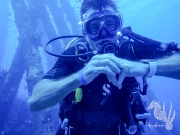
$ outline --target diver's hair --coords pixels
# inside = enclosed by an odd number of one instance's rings
[[[102,10],[102,8],[106,8],[107,6],[111,7],[117,12],[118,12],[118,8],[114,1],[112,0],[83,0],[81,7],[80,12],[81,19],[83,19],[83,13],[84,15],[87,11],[88,10],[91,8],[95,10]]]

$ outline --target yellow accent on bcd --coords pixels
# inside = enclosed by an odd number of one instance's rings
[[[80,102],[82,99],[82,94],[83,96],[82,89],[80,88],[76,88],[75,97],[76,102]]]

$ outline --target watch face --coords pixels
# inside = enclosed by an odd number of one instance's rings
[[[155,62],[155,59],[141,59],[140,61],[144,63]]]
[[[177,49],[180,49],[180,42],[177,46]]]

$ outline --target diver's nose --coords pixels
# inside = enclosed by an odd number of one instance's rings
[[[98,35],[102,38],[108,38],[110,34],[108,30],[104,27],[102,27],[102,29],[100,31],[100,35]]]

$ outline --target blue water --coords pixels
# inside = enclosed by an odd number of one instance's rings
[[[180,0],[138,0],[134,1],[130,0],[117,0],[117,2],[119,9],[123,16],[124,20],[124,26],[131,26],[134,32],[138,33],[145,36],[165,43],[172,42],[180,42]],[[14,18],[13,11],[10,5],[8,0],[1,0],[0,3],[0,45],[5,44],[4,54],[0,49],[0,67],[4,68],[8,70],[14,56],[18,43],[17,39],[19,35],[16,26],[14,22]],[[159,77],[155,76],[147,80],[150,85],[149,90],[153,92],[156,97],[155,100],[159,101],[161,105],[165,102],[166,111],[168,115],[170,108],[170,102],[172,102],[172,106],[176,113],[173,123],[178,127],[180,124],[180,98],[179,94],[180,90],[180,80],[170,79],[171,78]],[[23,91],[26,83],[23,79],[18,93],[18,97],[23,99],[26,102],[28,98],[27,91]],[[78,15],[78,11],[81,1],[71,0],[71,4],[75,7],[75,11]],[[48,69],[46,66],[46,61],[44,58],[42,53],[42,59],[44,66],[45,73]],[[161,130],[168,133],[168,130],[161,126]],[[41,52],[44,51],[40,48]]]

